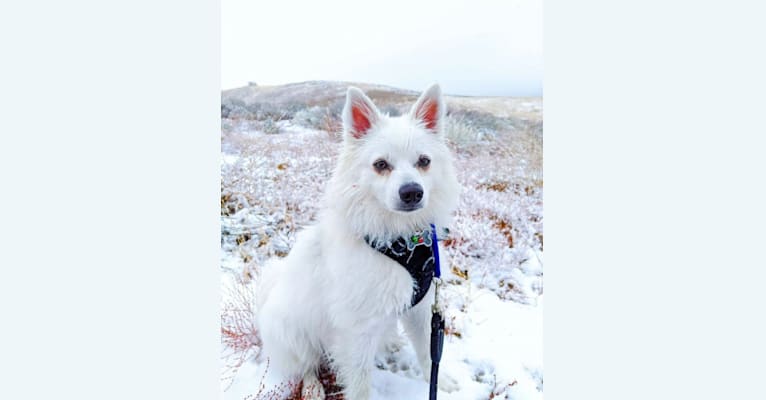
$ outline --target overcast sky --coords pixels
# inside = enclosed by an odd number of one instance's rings
[[[227,89],[246,85],[249,80],[261,84],[279,84],[311,80],[339,80],[385,84],[420,91],[433,82],[439,82],[446,93],[468,95],[532,96],[542,94],[543,66],[542,41],[542,2],[537,0],[512,0],[461,2],[400,1],[354,2],[333,0],[313,1],[272,1],[222,0],[222,88]]]

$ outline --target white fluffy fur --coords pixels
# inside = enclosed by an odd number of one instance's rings
[[[444,114],[444,105],[438,85],[434,85],[424,92],[407,115],[392,117],[381,114],[374,105],[359,89],[349,88],[343,113],[344,140],[337,166],[326,190],[318,222],[299,233],[295,245],[288,256],[264,267],[258,290],[258,327],[263,343],[263,353],[274,367],[291,376],[315,382],[314,374],[324,354],[330,359],[347,400],[369,399],[372,361],[387,332],[394,332],[399,318],[416,350],[426,380],[430,374],[429,335],[430,310],[433,299],[433,287],[417,307],[409,308],[414,282],[402,266],[371,248],[364,240],[365,234],[384,241],[433,224],[446,226],[457,203],[459,191],[450,153],[444,142],[440,122]],[[396,211],[399,186],[411,182],[419,183],[423,188],[422,208],[409,212]],[[437,102],[436,130],[426,130],[421,107],[430,102]],[[361,107],[371,124],[370,128],[362,133],[353,130],[352,107]],[[372,163],[381,158],[386,159],[393,168],[387,175],[376,172]],[[440,372],[440,388],[454,391],[456,382]],[[414,166],[421,155],[426,155],[432,160],[427,170]]]

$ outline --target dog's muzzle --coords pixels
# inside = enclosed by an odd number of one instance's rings
[[[399,189],[399,195],[401,202],[399,210],[404,211],[413,211],[423,207],[420,203],[423,197],[423,189],[421,185],[416,183],[408,183],[403,185]]]

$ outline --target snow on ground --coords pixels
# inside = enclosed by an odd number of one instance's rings
[[[448,374],[459,382],[460,389],[452,393],[439,392],[439,399],[452,400],[501,398],[516,399],[543,399],[542,336],[542,295],[535,307],[502,300],[488,289],[478,289],[474,287],[462,287],[460,294],[469,306],[463,311],[450,307],[447,315],[456,319],[455,324],[461,332],[461,338],[447,335],[440,371]],[[412,346],[404,339],[401,349],[380,353],[376,359],[379,368],[373,372],[372,390],[372,400],[407,399],[428,399],[428,385],[423,379]],[[231,386],[225,392],[225,399],[244,399],[259,392],[267,393],[285,382],[284,378],[267,369],[267,363],[248,360],[239,370]],[[265,396],[255,398],[269,398]]]
[[[542,333],[543,286],[542,173],[542,140],[540,99],[502,99],[462,98],[462,103],[518,107],[498,113],[499,117],[473,112],[456,113],[456,127],[449,135],[463,192],[449,237],[444,242],[448,259],[442,267],[445,282],[441,298],[446,307],[447,333],[440,371],[455,378],[460,384],[459,392],[438,394],[440,399],[543,399]],[[314,220],[323,188],[332,171],[340,144],[336,135],[304,122],[317,120],[281,117],[224,118],[222,122],[222,173],[221,204],[222,244],[222,385],[226,400],[281,398],[268,393],[285,381],[267,367],[267,363],[254,360],[259,342],[249,323],[256,312],[252,304],[254,283],[260,266],[269,258],[285,256],[294,243],[295,232]],[[426,399],[428,390],[409,341],[403,338],[401,347],[388,349],[378,354],[372,385],[374,399]],[[328,111],[314,106],[295,115],[326,117]],[[506,116],[516,113],[530,114],[532,123]],[[296,93],[306,92],[300,88],[290,88]]]

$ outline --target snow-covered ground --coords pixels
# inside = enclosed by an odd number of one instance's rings
[[[438,394],[440,399],[541,399],[543,395],[542,338],[543,285],[542,172],[542,108],[540,99],[468,98],[447,99],[453,130],[448,132],[463,188],[461,202],[445,244],[449,262],[443,261],[444,287],[441,293],[446,308],[447,334],[441,370],[459,381],[460,391]],[[258,94],[259,88],[244,88],[227,93],[223,102],[242,109],[223,119],[221,211],[222,237],[222,383],[226,400],[280,398],[273,389],[285,383],[263,360],[257,363],[258,337],[252,329],[254,282],[265,259],[284,256],[293,245],[295,232],[313,221],[323,188],[332,170],[339,146],[337,135],[319,128],[331,126],[336,98],[328,98],[325,105],[312,105],[304,97],[317,87],[338,97],[344,95],[339,83],[312,82],[305,88],[289,85],[264,89],[268,94]],[[373,399],[426,399],[428,390],[410,344],[403,338],[401,346],[386,349],[377,356],[373,384]],[[292,115],[274,115],[268,106],[236,100],[237,93],[245,93],[249,100],[278,95],[282,102],[292,104]],[[391,110],[402,109],[410,98],[397,98],[407,91],[392,90],[382,95],[390,100]],[[382,93],[388,88],[374,85]]]

